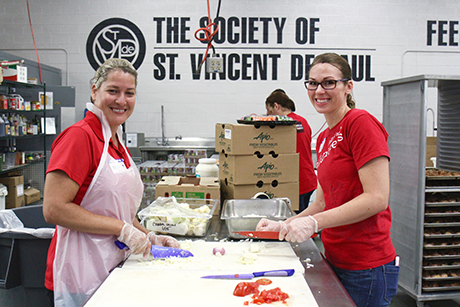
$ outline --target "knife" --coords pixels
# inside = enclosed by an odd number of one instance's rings
[[[236,232],[233,232],[231,233],[236,234],[251,238],[271,239],[279,239],[279,231],[240,231]]]
[[[279,232],[277,231],[240,231],[236,232],[232,232],[232,233],[241,235],[247,237],[251,238],[268,239],[279,239]],[[316,233],[311,236],[313,238],[317,236],[317,234]]]
[[[184,258],[188,257],[192,257],[194,256],[190,251],[182,249],[162,246],[152,245],[150,251],[153,257],[158,259],[159,258],[181,257]],[[128,246],[125,244],[117,240],[118,241],[114,241],[115,245],[120,249],[129,250]]]
[[[213,275],[203,276],[200,278],[213,279],[251,279],[255,277],[260,277],[273,276],[271,277],[280,276],[292,276],[296,270],[292,269],[288,269],[286,270],[279,270],[265,271],[249,273],[239,274],[217,275]]]

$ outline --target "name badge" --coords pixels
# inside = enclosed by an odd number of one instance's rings
[[[110,159],[109,161],[109,165],[114,173],[120,173],[126,171],[126,168],[123,159]]]

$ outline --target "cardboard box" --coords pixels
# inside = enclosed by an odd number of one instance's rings
[[[3,79],[6,80],[15,81],[20,82],[27,83],[27,68],[26,66],[22,66],[16,65],[18,66],[2,66],[2,71]]]
[[[156,198],[161,197],[167,197],[174,196],[177,198],[188,198],[211,199],[219,200],[218,202],[218,206],[214,212],[214,216],[219,214],[220,200],[220,183],[218,177],[202,177],[198,178],[194,176],[165,176],[157,183],[155,194]]]
[[[291,203],[291,207],[294,211],[299,209],[299,182],[281,183],[276,186],[269,184],[263,184],[261,187],[255,184],[245,185],[236,185],[222,181],[221,182],[221,199],[222,203],[227,199],[251,199],[255,194],[259,193],[263,193],[267,194],[271,198],[289,198]]]
[[[40,200],[41,199],[41,195],[39,190],[35,189],[36,188],[28,187],[24,192],[25,200],[25,204],[27,205],[35,202]]]
[[[264,183],[271,183],[276,180],[278,183],[291,182],[299,181],[299,154],[295,153],[291,154],[267,155],[228,155],[220,153],[219,158],[219,179],[236,185],[249,184],[260,181]]]
[[[279,125],[272,128],[268,125],[261,125],[261,126],[241,124],[216,124],[215,145],[216,152],[232,155],[240,155],[267,154],[273,153],[277,154],[296,153],[296,125]]]
[[[0,177],[0,182],[6,186],[8,190],[8,194],[6,197],[5,205],[6,209],[10,209],[25,206],[24,187],[24,183],[23,176],[11,176],[9,177]]]
[[[437,153],[437,137],[427,137],[426,140],[426,166],[429,167],[433,167],[433,164],[430,158],[435,157],[436,157]]]

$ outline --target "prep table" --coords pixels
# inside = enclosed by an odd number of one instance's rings
[[[271,277],[273,284],[259,289],[272,289],[278,286],[292,297],[287,301],[289,306],[355,306],[312,239],[300,244],[296,244],[274,240],[255,240],[251,241],[235,240],[220,243],[221,240],[228,238],[228,232],[224,221],[220,220],[218,216],[214,216],[206,236],[194,241],[191,246],[196,259],[189,258],[191,262],[182,260],[172,265],[149,265],[149,261],[143,262],[137,254],[131,256],[111,273],[101,286],[86,303],[86,307],[100,306],[101,302],[108,306],[125,306],[128,301],[130,305],[141,304],[147,304],[175,306],[179,304],[199,303],[208,304],[215,301],[218,306],[243,306],[243,301],[250,301],[250,296],[242,297],[233,296],[233,290],[240,280],[223,280],[201,279],[200,277],[206,275],[234,273],[243,273],[273,269],[295,269],[296,273],[290,277]],[[241,254],[241,250],[248,248],[251,242],[257,242],[265,252],[260,254],[254,264],[245,265],[239,264],[235,261]],[[219,246],[225,246],[226,255],[219,257],[212,255],[212,247]],[[180,240],[190,240],[190,237],[176,237]],[[285,306],[279,302],[270,305],[277,306]]]

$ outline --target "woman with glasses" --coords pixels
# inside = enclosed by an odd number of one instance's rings
[[[293,242],[303,242],[322,229],[321,238],[324,245],[325,255],[342,284],[358,307],[388,306],[397,291],[399,270],[399,260],[390,238],[391,212],[388,204],[389,198],[389,152],[387,142],[388,135],[382,124],[373,116],[366,111],[355,108],[351,95],[353,84],[350,65],[342,57],[334,53],[326,53],[316,56],[310,68],[309,79],[305,84],[310,100],[317,112],[325,116],[328,128],[319,135],[317,145],[317,169],[318,183],[316,199],[309,207],[298,215],[280,223],[264,219],[260,221],[257,230],[280,230],[280,238]]]
[[[313,165],[311,146],[311,129],[306,119],[295,113],[295,104],[282,89],[275,89],[266,99],[265,104],[267,112],[267,115],[285,115],[297,121],[296,128],[297,126],[297,153],[299,153],[299,210],[296,212],[300,212],[307,208],[312,194],[316,188],[317,180]]]

